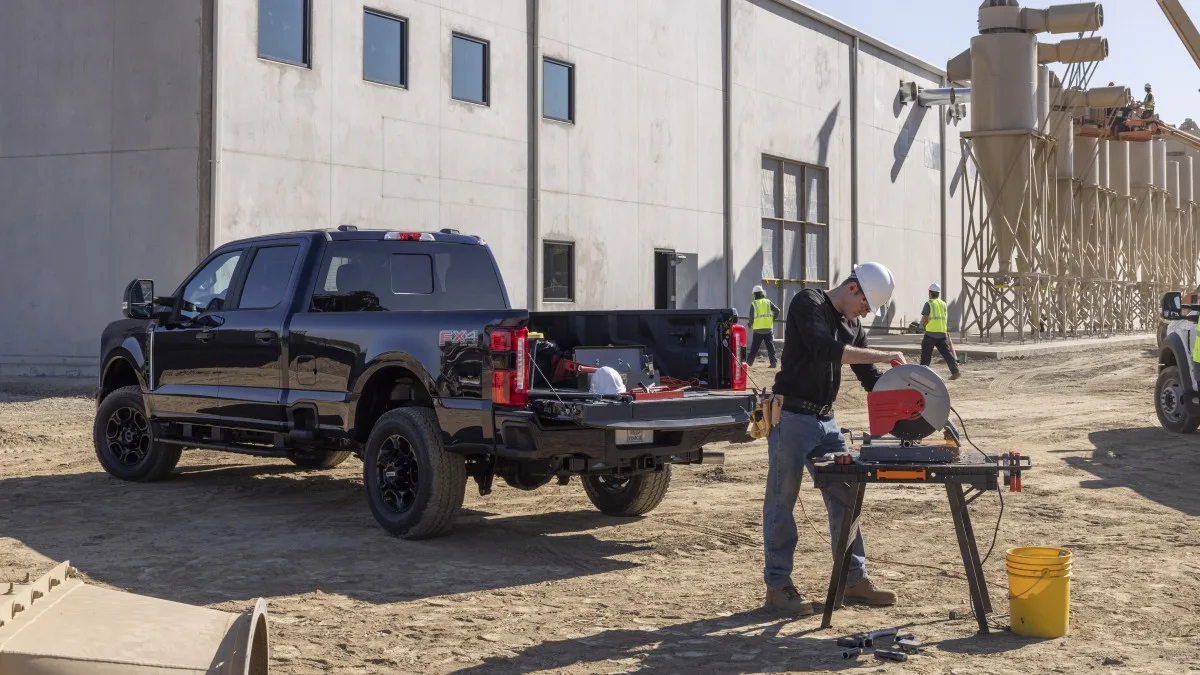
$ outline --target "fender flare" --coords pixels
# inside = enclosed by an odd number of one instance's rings
[[[1188,353],[1182,339],[1178,333],[1168,333],[1159,361],[1159,368],[1160,372],[1166,365],[1165,354],[1169,352],[1174,356],[1175,365],[1180,368],[1182,384],[1189,399],[1198,392],[1195,380],[1195,370],[1192,366],[1193,362]]]
[[[122,345],[114,349],[107,355],[101,368],[97,391],[97,399],[104,388],[104,384],[116,364],[123,362],[130,366],[134,373],[143,392],[147,390],[145,375],[145,359],[141,358],[142,354],[141,346],[131,338],[125,341]]]
[[[356,379],[351,389],[355,403],[362,394],[368,382],[380,371],[390,367],[402,367],[413,373],[432,398],[437,398],[438,392],[436,383],[426,370],[419,360],[407,354],[399,353],[384,353],[372,361],[366,366]]]

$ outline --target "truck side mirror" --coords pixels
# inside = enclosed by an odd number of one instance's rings
[[[1161,315],[1163,319],[1174,320],[1183,318],[1181,302],[1181,293],[1177,291],[1172,291],[1165,294],[1162,299],[1161,310]]]
[[[154,305],[154,284],[152,280],[140,279],[135,279],[128,284],[125,290],[122,307],[123,315],[127,318],[147,320],[151,318]]]

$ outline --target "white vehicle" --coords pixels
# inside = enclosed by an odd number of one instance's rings
[[[1183,304],[1181,292],[1170,292],[1163,295],[1161,313],[1162,318],[1168,321],[1164,339],[1160,342],[1159,375],[1155,390],[1155,407],[1161,425],[1169,431],[1177,433],[1192,433],[1200,426],[1200,363],[1193,362],[1193,354],[1197,333],[1197,319],[1200,305]]]

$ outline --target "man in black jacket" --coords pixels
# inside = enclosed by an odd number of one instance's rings
[[[813,458],[846,450],[846,442],[831,411],[840,387],[842,364],[848,364],[868,392],[882,374],[872,363],[905,362],[901,353],[869,349],[859,318],[878,312],[889,302],[895,284],[889,271],[881,264],[868,262],[855,266],[852,276],[830,292],[809,288],[796,295],[789,306],[781,368],[776,377],[772,393],[783,398],[781,417],[768,436],[769,469],[764,504],[764,534],[766,606],[800,616],[815,613],[819,608],[797,591],[790,577],[798,534],[793,514],[805,465],[811,472]],[[855,537],[844,597],[846,601],[878,605],[894,604],[895,593],[877,588],[866,575],[864,546],[860,531]],[[843,519],[849,516],[850,484],[840,484],[821,491],[829,514],[831,541],[835,541]]]

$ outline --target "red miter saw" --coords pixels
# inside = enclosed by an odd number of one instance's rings
[[[958,459],[960,452],[958,433],[949,422],[951,404],[947,387],[942,378],[927,366],[894,363],[892,368],[883,374],[867,397],[870,432],[861,436],[862,445],[859,455],[860,461],[939,462],[952,462]],[[940,434],[937,441],[928,442],[922,441],[933,434]]]

